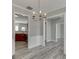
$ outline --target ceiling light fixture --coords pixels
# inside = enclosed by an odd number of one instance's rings
[[[40,4],[40,2],[42,1],[38,0],[39,11],[37,12],[33,11],[33,15],[32,18],[33,20],[37,20],[38,17],[38,20],[43,20],[44,17],[46,20],[47,14],[48,13],[44,13],[41,11]]]

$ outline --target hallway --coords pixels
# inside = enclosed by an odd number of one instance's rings
[[[28,49],[25,47],[21,49],[17,50],[16,49],[15,59],[65,59],[64,50],[64,43],[63,39],[59,39],[58,42],[51,42],[47,43],[45,47],[40,46],[35,48],[29,49]]]
[[[25,47],[27,48],[28,47],[28,43],[25,41],[16,41],[15,44],[15,49],[16,51]]]

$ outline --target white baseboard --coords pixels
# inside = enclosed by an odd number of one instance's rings
[[[57,42],[57,40],[56,40],[52,40],[50,41]]]
[[[51,42],[51,40],[47,40],[46,42]]]
[[[50,41],[54,42],[57,42],[57,40],[49,40],[45,42],[52,42]]]

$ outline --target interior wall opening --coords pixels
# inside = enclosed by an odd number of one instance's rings
[[[56,42],[60,39],[63,39],[64,41],[64,16],[62,15],[63,16],[59,16],[51,18],[46,21],[46,42],[52,42],[50,41]]]
[[[15,51],[16,51],[22,48],[28,48],[28,16],[20,15],[22,14],[15,13],[14,16],[14,21],[15,33]]]

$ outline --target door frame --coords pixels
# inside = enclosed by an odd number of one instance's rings
[[[12,11],[14,12],[13,16],[16,14],[14,13],[25,15],[23,16],[28,16],[28,34],[28,39],[27,38],[28,42],[29,40],[28,41],[30,33],[30,24],[29,26],[30,22],[30,16],[22,13],[20,12]],[[14,27],[14,37],[15,35],[15,20],[14,21],[13,23],[14,23],[13,25]],[[14,19],[16,18],[14,16]],[[15,44],[16,44],[16,43],[15,42]],[[29,47],[29,44],[28,45]],[[28,47],[27,46],[27,48],[28,48]]]

